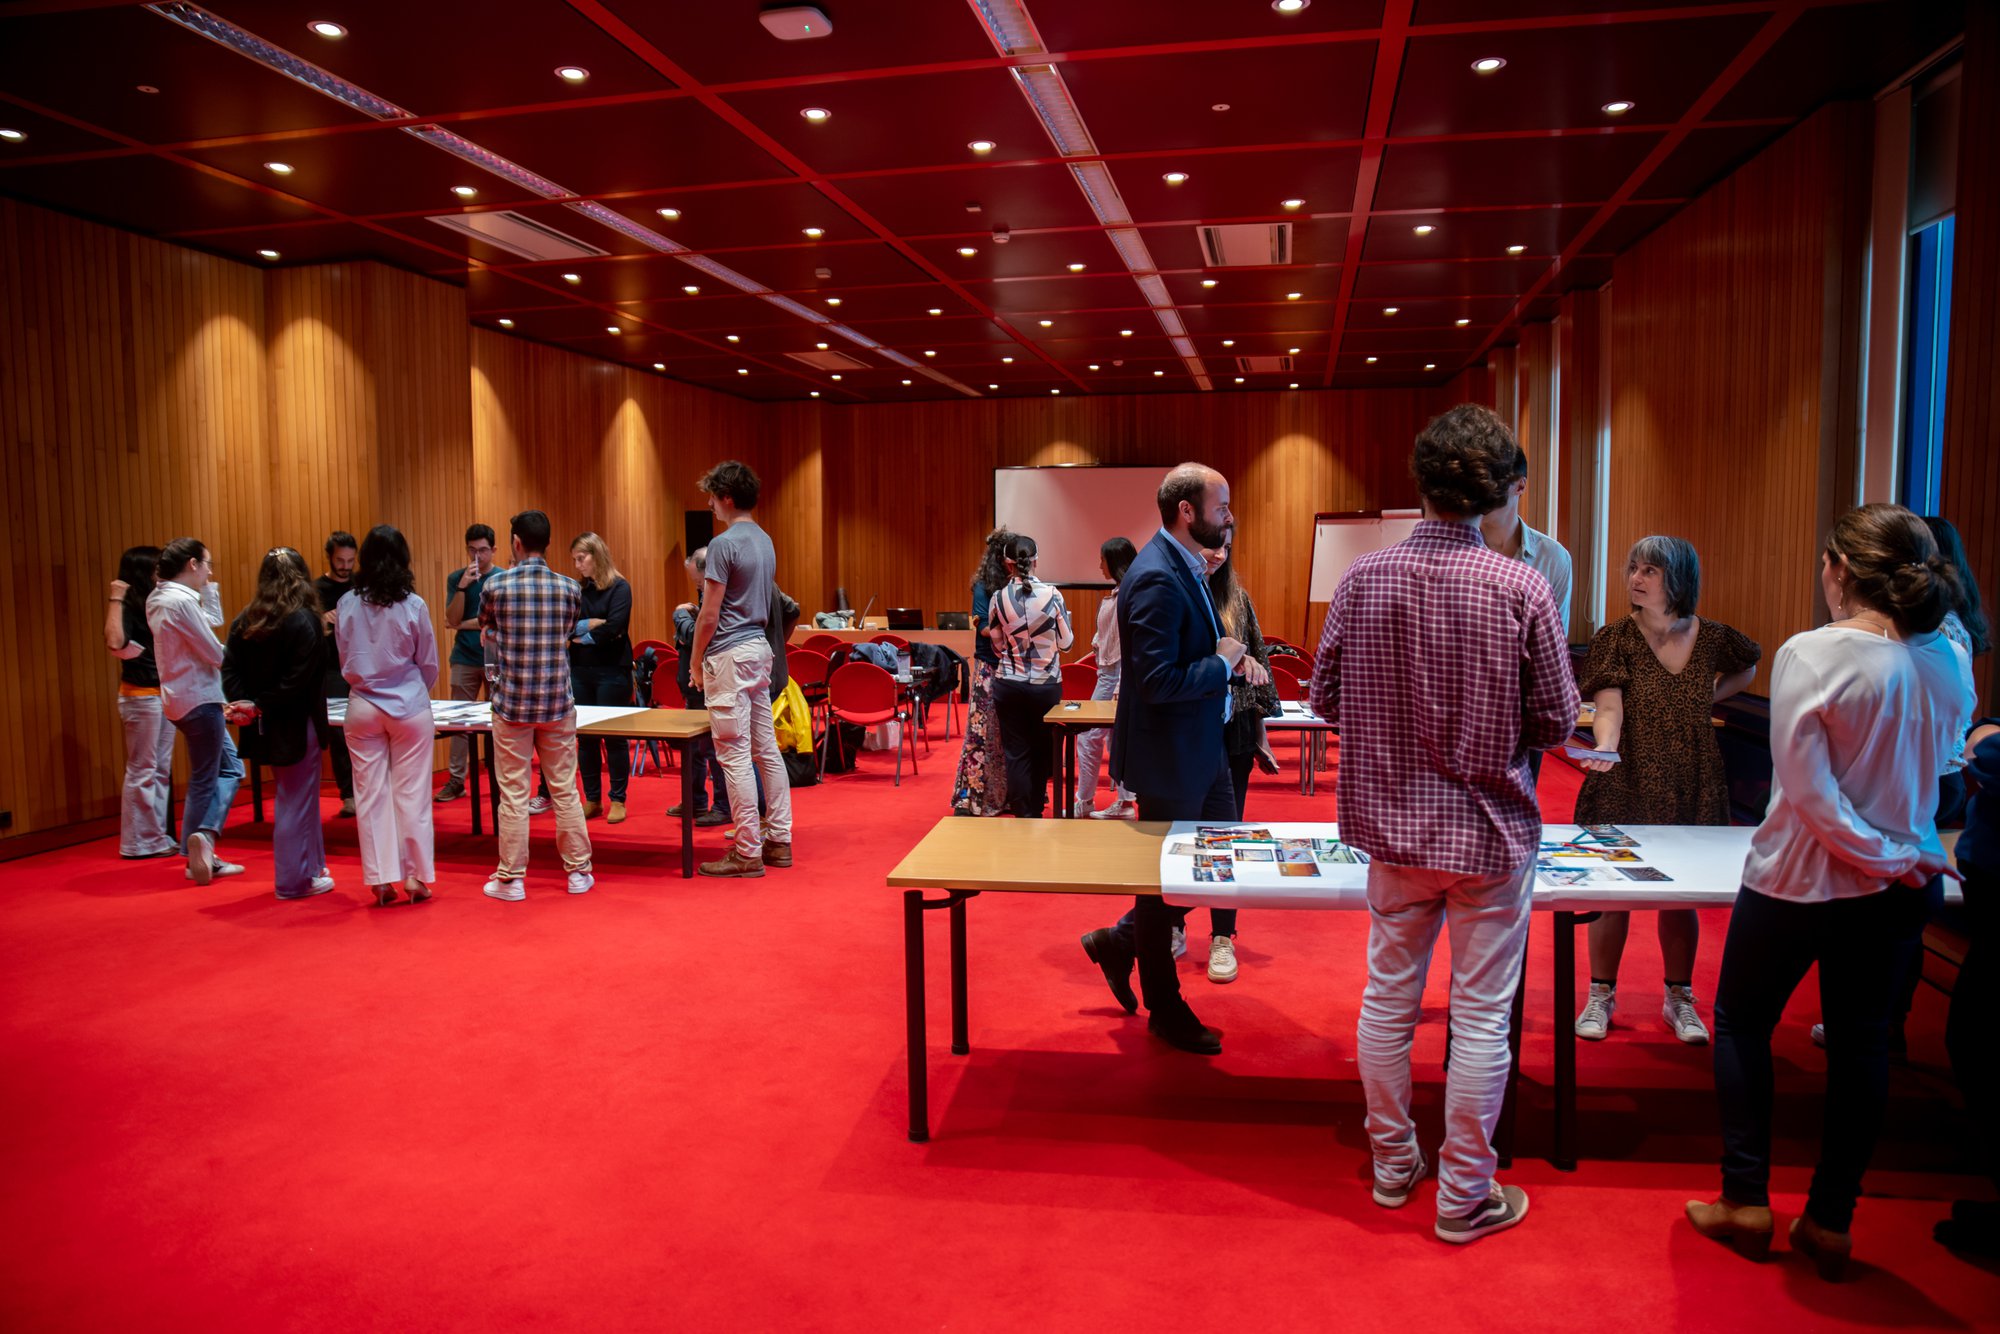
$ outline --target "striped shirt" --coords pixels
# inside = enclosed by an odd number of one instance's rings
[[[567,652],[568,641],[581,607],[581,589],[576,580],[550,569],[541,555],[530,555],[511,567],[489,575],[482,588],[479,614],[488,665],[499,669],[491,694],[494,717],[519,724],[555,722],[567,715],[574,706]]]
[[[1029,581],[1025,593],[1019,580],[1009,582],[993,594],[988,612],[993,625],[1005,636],[998,650],[997,678],[1040,683],[1060,678],[1060,652],[1073,644],[1071,620],[1058,588],[1037,579]]]
[[[1548,581],[1527,565],[1489,550],[1475,526],[1424,520],[1404,542],[1356,560],[1335,591],[1324,627],[1309,698],[1315,713],[1340,726],[1342,755],[1337,796],[1341,837],[1385,863],[1472,875],[1499,875],[1520,869],[1537,850],[1542,821],[1527,761],[1529,750],[1561,743],[1574,729],[1579,704],[1566,645]]]

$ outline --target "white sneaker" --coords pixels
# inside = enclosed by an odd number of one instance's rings
[[[198,832],[189,836],[187,840],[187,853],[186,878],[198,884],[206,885],[211,882],[214,872],[213,838],[208,834]]]
[[[1678,986],[1667,987],[1662,1009],[1662,1020],[1672,1029],[1679,1040],[1690,1045],[1706,1045],[1711,1037],[1697,1012],[1691,988]]]
[[[1824,1050],[1826,1046],[1826,1033],[1824,1023],[1816,1023],[1811,1026],[1809,1035],[1813,1046]]]
[[[524,881],[520,880],[503,881],[497,878],[487,880],[483,887],[483,893],[490,897],[504,901],[522,901],[525,897]]]
[[[243,874],[245,868],[241,865],[218,860],[211,860],[209,864],[209,881]],[[184,878],[199,883],[210,883],[199,879],[194,870],[184,871]]]
[[[313,879],[310,885],[314,894],[327,892],[335,888],[335,878],[329,874],[323,873]]]
[[[538,795],[531,797],[528,807],[528,813],[532,816],[544,814],[552,809],[552,804],[550,798]]]
[[[588,892],[594,885],[594,876],[590,871],[568,873],[567,881],[567,891],[571,894],[580,894]]]
[[[1574,1030],[1577,1037],[1593,1041],[1601,1041],[1608,1035],[1616,1005],[1615,985],[1592,983],[1587,1001],[1575,1023]]]
[[[1233,981],[1239,972],[1232,936],[1216,935],[1211,938],[1207,976],[1211,982],[1221,984]]]
[[[1175,926],[1172,930],[1172,957],[1176,959],[1183,957],[1186,951],[1186,932],[1184,926]]]
[[[1093,809],[1093,800],[1079,797],[1073,802],[1072,817],[1078,819],[1089,817],[1094,817],[1096,813]]]
[[[1113,802],[1102,810],[1088,812],[1091,818],[1105,820],[1126,818],[1127,804],[1121,799],[1114,798]]]

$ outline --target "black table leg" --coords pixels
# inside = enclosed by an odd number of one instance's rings
[[[681,861],[683,879],[692,878],[694,874],[693,834],[694,830],[693,795],[696,787],[690,740],[672,742],[678,753],[682,772],[681,831]]]
[[[1574,1171],[1577,1164],[1577,1106],[1576,1041],[1574,1029],[1575,995],[1575,945],[1576,913],[1558,910],[1554,914],[1554,978],[1555,1098],[1553,1164],[1559,1170]]]
[[[957,1055],[969,1054],[967,979],[967,930],[965,898],[954,896],[949,911],[952,1025],[952,1052]]]
[[[489,732],[484,735],[484,754],[489,792],[489,807],[496,835],[498,830],[501,795],[497,778],[495,740],[493,733]]]
[[[906,976],[906,1018],[908,1053],[908,1085],[909,1141],[923,1143],[929,1139],[926,1037],[923,896],[920,890],[905,890],[904,895],[904,933]]]
[[[472,832],[476,835],[482,834],[481,783],[481,761],[479,736],[475,733],[468,733],[464,735],[467,742],[468,759],[467,770],[468,786],[467,791],[470,804]]]
[[[253,802],[253,822],[261,824],[264,818],[261,764],[253,759],[248,765],[251,782]]]
[[[1065,818],[1073,817],[1077,785],[1079,780],[1076,757],[1078,729],[1065,727],[1060,729],[1062,749],[1062,805],[1058,814]]]

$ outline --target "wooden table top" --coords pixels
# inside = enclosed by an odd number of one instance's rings
[[[709,713],[705,710],[669,709],[650,709],[641,712],[586,725],[577,728],[577,735],[646,740],[689,740],[709,733]]]
[[[949,816],[942,818],[889,875],[886,884],[899,888],[979,890],[1076,894],[1159,895],[1161,843],[1170,825],[1159,822],[1064,820],[999,820]]]
[[[1114,722],[1117,709],[1117,700],[1062,701],[1046,713],[1043,720],[1048,725],[1071,727],[1109,726]]]

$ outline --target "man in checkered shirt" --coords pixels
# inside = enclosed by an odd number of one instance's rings
[[[532,786],[531,758],[539,756],[557,820],[558,844],[571,894],[585,893],[593,886],[592,851],[576,786],[576,717],[566,648],[582,607],[579,583],[551,569],[544,560],[552,529],[546,513],[530,509],[511,519],[513,566],[490,575],[482,590],[479,613],[486,664],[499,673],[491,688],[495,777],[501,797],[498,825],[499,864],[483,892],[506,902],[523,900],[528,848],[528,807]]]
[[[1338,586],[1327,614],[1310,694],[1313,710],[1341,727],[1338,819],[1342,838],[1371,855],[1369,973],[1358,1025],[1358,1063],[1366,1095],[1378,1204],[1400,1207],[1427,1170],[1410,1116],[1410,1050],[1431,955],[1441,928],[1451,933],[1452,1055],[1447,1082],[1446,1137],[1439,1154],[1437,1237],[1462,1243],[1518,1223],[1528,1208],[1524,1191],[1495,1183],[1492,1138],[1509,1070],[1508,1013],[1521,973],[1541,819],[1528,762],[1531,752],[1563,742],[1575,726],[1578,700],[1559,612],[1543,575],[1486,547],[1479,517],[1506,503],[1520,450],[1510,431],[1491,410],[1465,404],[1435,418],[1417,439],[1412,463],[1425,517],[1406,541],[1357,559]]]

